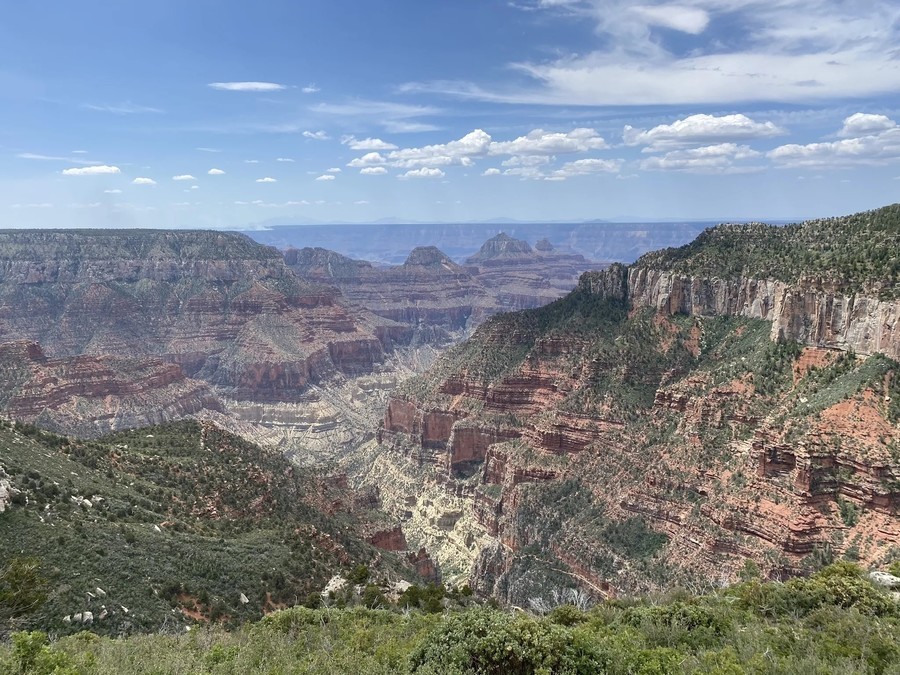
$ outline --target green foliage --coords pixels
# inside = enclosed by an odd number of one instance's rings
[[[45,602],[47,593],[47,582],[40,572],[41,565],[39,560],[34,558],[13,557],[0,572],[0,623],[36,611]]]
[[[841,518],[845,525],[849,527],[853,527],[859,522],[860,514],[859,508],[852,502],[846,500],[839,496],[837,500],[838,505]]]
[[[872,585],[857,566],[839,562],[808,578],[783,583],[754,580],[706,595],[675,594],[605,602],[586,612],[564,605],[545,618],[481,607],[431,614],[415,610],[400,612],[355,607],[342,610],[291,607],[229,632],[217,627],[117,639],[101,638],[84,633],[49,642],[44,633],[16,633],[10,645],[0,644],[0,672],[42,675],[182,674],[355,673],[361,674],[416,673],[420,675],[594,673],[613,675],[704,673],[720,675],[818,673],[897,673],[900,668],[900,606],[887,592]]]
[[[324,515],[315,504],[335,500],[324,481],[291,465],[280,453],[263,449],[210,426],[185,422],[119,433],[93,441],[68,440],[39,430],[24,436],[18,427],[0,426],[0,462],[23,498],[0,517],[0,541],[15,541],[15,547],[0,547],[0,625],[42,629],[65,635],[83,627],[77,621],[63,622],[63,617],[85,611],[100,614],[100,603],[108,607],[108,616],[91,624],[91,630],[113,634],[156,630],[162,624],[194,622],[187,614],[199,613],[202,621],[234,624],[261,617],[268,601],[295,605],[322,588],[332,575],[361,564],[363,570],[375,557],[375,550],[358,537],[355,520],[348,514]],[[394,569],[399,576],[410,574],[391,553],[382,553],[378,572]],[[105,590],[106,599],[89,599],[97,586]],[[242,592],[251,602],[240,602]],[[24,550],[29,558],[15,555]]]
[[[571,673],[595,673],[602,670],[604,663],[601,654],[586,641],[580,640],[580,634],[567,631],[557,624],[539,621],[523,615],[516,616],[489,610],[477,609],[449,619],[414,651],[410,658],[411,673],[427,673],[505,675],[564,672]]]
[[[875,291],[884,299],[900,297],[900,203],[883,208],[844,217],[810,221],[782,227],[759,224],[729,224],[707,229],[691,243],[679,248],[671,248],[646,254],[637,261],[636,265],[669,270],[679,273],[725,278],[751,277],[776,279],[790,283],[796,282],[802,277],[820,277],[839,282],[848,292]]]

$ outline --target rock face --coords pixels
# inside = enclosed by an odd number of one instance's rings
[[[652,307],[671,314],[679,313],[695,316],[741,316],[772,321],[772,340],[795,340],[807,345],[845,350],[851,349],[860,354],[882,353],[894,358],[900,358],[900,301],[844,292],[841,286],[819,279],[802,279],[797,285],[769,279],[742,278],[731,280],[678,275],[671,272],[638,267],[627,269],[627,296],[634,307]],[[598,292],[606,294],[610,289],[598,287]]]
[[[461,267],[433,245],[414,248],[403,264],[391,267],[378,267],[319,248],[289,249],[284,253],[286,264],[308,282],[336,285],[346,298],[382,317],[414,327],[417,341],[448,342],[473,329],[489,317],[501,311],[537,307],[559,298],[575,286],[580,273],[593,267],[583,256],[556,252],[547,242],[540,250],[535,250],[526,242],[501,234],[486,242],[480,251]]]
[[[796,284],[748,277],[725,280],[645,267],[617,265],[583,275],[576,290],[550,308],[492,318],[467,342],[447,352],[428,373],[401,386],[388,403],[380,437],[382,458],[407,479],[392,481],[398,494],[382,498],[397,506],[420,491],[442,490],[456,501],[445,515],[453,541],[468,536],[468,557],[461,558],[459,545],[434,543],[429,549],[441,566],[445,555],[466,569],[473,588],[522,604],[549,586],[576,585],[600,597],[683,582],[734,577],[749,557],[771,578],[803,573],[835,555],[854,557],[866,564],[881,564],[900,542],[900,464],[892,448],[900,447],[900,366],[892,359],[900,355],[896,300],[846,293],[843,286],[806,278]],[[418,537],[412,526],[404,528],[411,542]]]
[[[37,424],[48,430],[85,436],[94,436],[124,428],[155,425],[208,410],[222,410],[221,403],[207,383],[186,378],[180,367],[156,357],[85,356],[49,359],[36,343],[20,341],[0,345],[0,400],[8,416],[14,419]]]
[[[50,358],[81,356],[155,357],[180,366],[187,376],[212,384],[220,392],[232,398],[271,401],[295,400],[309,384],[337,376],[371,372],[397,341],[409,340],[409,329],[346,305],[334,290],[301,281],[285,266],[281,255],[240,235],[207,232],[117,231],[0,231],[0,339],[27,339],[38,343]]]
[[[519,310],[542,306],[557,299],[574,288],[580,273],[598,266],[590,264],[582,255],[557,252],[545,239],[539,248],[533,249],[526,241],[515,239],[502,232],[487,241],[477,253],[466,260],[466,264],[473,274],[496,300],[496,304],[501,311]]]

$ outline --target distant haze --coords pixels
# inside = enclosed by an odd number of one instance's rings
[[[317,247],[329,249],[353,258],[388,264],[401,264],[416,246],[435,246],[458,262],[475,253],[486,240],[501,232],[533,244],[546,237],[557,249],[583,254],[588,259],[601,262],[631,262],[645,252],[671,246],[679,246],[691,241],[712,222],[632,223],[495,223],[478,224],[385,224],[309,225],[277,226],[267,230],[249,230],[244,232],[256,241],[282,249],[288,248]]]

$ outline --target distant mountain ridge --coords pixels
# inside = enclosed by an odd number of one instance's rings
[[[397,223],[306,225],[274,225],[268,229],[243,231],[255,240],[284,250],[290,248],[318,247],[332,250],[352,258],[384,264],[402,264],[411,249],[421,246],[435,246],[459,263],[477,252],[486,240],[502,232],[512,237],[532,242],[547,238],[560,252],[578,253],[590,260],[605,263],[614,261],[631,262],[647,251],[688,243],[708,226],[709,222],[633,223],[525,223],[502,221],[476,224],[442,223],[435,224]]]

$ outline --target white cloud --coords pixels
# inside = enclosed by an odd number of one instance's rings
[[[771,122],[757,122],[742,114],[718,116],[703,114],[695,114],[668,124],[663,124],[647,130],[636,129],[626,124],[623,133],[623,139],[626,145],[647,145],[646,151],[658,151],[677,148],[697,144],[719,143],[772,137],[785,134],[787,132]]]
[[[251,159],[247,160],[244,160],[244,163],[251,164],[258,164],[259,162],[259,160]]]
[[[842,137],[855,137],[863,135],[875,134],[897,127],[896,122],[884,115],[878,114],[868,114],[859,112],[845,118],[843,126],[838,135]]]
[[[206,173],[209,175],[223,175],[226,173],[224,170],[217,168],[212,168]]]
[[[215,82],[208,84],[209,87],[217,90],[247,92],[272,92],[287,89],[285,85],[269,82],[245,81],[241,82]]]
[[[377,138],[373,138],[357,139],[352,136],[347,136],[341,139],[342,144],[348,145],[352,150],[359,151],[383,151],[394,150],[398,148],[395,144],[389,143]]]
[[[709,22],[709,14],[704,10],[699,8],[680,5],[661,5],[649,6],[641,5],[631,9],[649,25],[663,27],[691,34],[700,34],[705,30]]]
[[[212,148],[206,147],[197,147],[196,150],[199,151],[209,153],[219,153],[222,151],[219,149]]]
[[[378,152],[370,152],[359,158],[355,158],[348,163],[347,166],[355,168],[378,165],[386,163],[386,159]]]
[[[117,174],[121,173],[120,169],[116,166],[99,165],[74,168],[70,168],[62,170],[62,174],[68,176],[81,176],[94,175]]]
[[[602,173],[617,173],[622,167],[623,161],[618,159],[605,159],[587,158],[566,163],[546,177],[547,180],[562,180],[577,176],[581,176]]]
[[[309,94],[317,93],[321,90],[315,83],[311,83],[301,89],[302,93]]]
[[[281,157],[279,157],[275,159],[277,162],[288,163],[293,163],[295,160],[291,158]]]
[[[191,190],[197,190],[199,189],[199,185],[192,185],[190,189]]]
[[[334,174],[343,172],[342,171],[342,169],[337,167],[333,167],[326,170],[326,173],[334,173]]]
[[[320,141],[329,140],[330,136],[324,130],[314,131],[310,131],[306,130],[308,131],[303,131],[302,135],[307,138]]]
[[[484,176],[491,176],[500,175],[501,171],[497,168],[488,168],[481,174]]]
[[[353,202],[354,205],[368,205],[371,203],[367,200],[358,200]]]
[[[82,107],[89,110],[112,113],[122,115],[148,113],[163,113],[164,111],[158,108],[133,104],[129,102],[111,105],[103,104],[104,105],[84,104]]]
[[[332,174],[324,174],[319,176],[314,180],[319,181],[331,181],[335,180],[335,176]]]
[[[797,144],[782,145],[770,151],[767,156],[780,167],[792,168],[801,167],[812,167],[824,169],[860,165],[877,165],[900,161],[900,127],[894,126],[878,133],[852,138],[845,138],[837,141],[812,143],[803,145]]]
[[[189,174],[184,174],[178,175],[172,177],[172,181],[195,181],[196,179],[195,177]]]
[[[256,179],[256,181],[254,182],[261,183],[273,183],[277,182],[277,179],[270,177],[267,176],[262,178]]]
[[[123,193],[121,189],[108,189],[103,191],[106,194],[119,194]]]
[[[51,156],[40,154],[27,152],[17,153],[16,157],[22,159],[49,161],[58,161],[90,166],[95,165],[100,165],[101,162],[69,157],[55,156]]]
[[[132,184],[137,185],[156,185],[156,181],[150,178],[146,177],[136,177],[132,182]]]
[[[29,203],[23,204],[19,203],[11,204],[9,208],[18,209],[24,208],[33,209],[31,208],[38,209],[53,208],[54,204],[46,202],[41,203]]]
[[[490,143],[490,155],[551,155],[573,153],[604,149],[608,147],[607,143],[594,129],[584,128],[577,128],[565,133],[553,132],[547,132],[541,129],[536,129],[512,141]]]
[[[360,170],[360,175],[383,175],[388,173],[387,169],[381,166],[376,166],[372,167],[365,167]]]
[[[900,88],[900,66],[897,62],[897,5],[895,0],[870,0],[864,4],[818,0],[682,0],[669,4],[656,4],[643,0],[581,0],[570,2],[530,2],[524,5],[536,11],[554,12],[573,22],[594,24],[596,42],[577,53],[563,51],[555,58],[507,64],[528,79],[510,78],[507,86],[469,82],[440,82],[410,83],[400,88],[404,92],[426,92],[507,103],[567,105],[648,105],[729,104],[753,101],[786,103],[868,98],[894,95]],[[711,18],[716,25],[741,27],[738,35],[730,30],[692,40],[689,35],[703,32]],[[673,29],[687,34],[674,38],[661,29]]]
[[[437,178],[444,177],[445,173],[439,168],[434,168],[424,167],[422,168],[410,170],[398,177],[403,178]]]
[[[80,150],[75,150],[71,151],[73,155],[74,154],[88,154],[88,151],[79,149]]]
[[[698,148],[675,150],[671,151],[662,156],[650,157],[642,161],[640,165],[643,170],[656,171],[677,171],[693,173],[743,173],[761,170],[759,165],[741,165],[736,163],[746,160],[759,158],[763,154],[745,145],[738,145],[734,143],[722,143]]]

